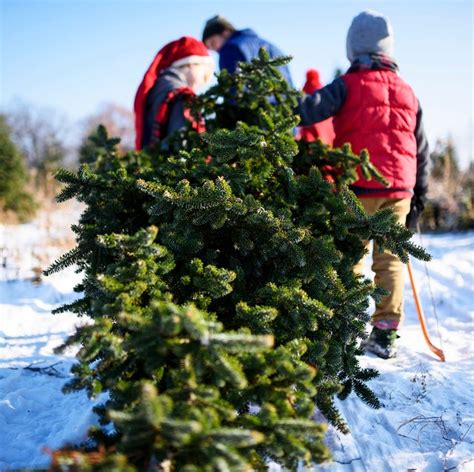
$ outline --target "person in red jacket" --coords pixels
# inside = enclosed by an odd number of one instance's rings
[[[134,105],[136,138],[135,146],[137,150],[152,146],[160,142],[166,144],[166,140],[173,132],[186,126],[186,122],[190,122],[195,129],[202,131],[202,125],[193,119],[185,104],[209,79],[213,70],[213,62],[205,45],[200,41],[194,38],[186,36],[169,43],[159,50],[145,74],[136,94]]]
[[[332,117],[331,117],[323,121],[307,126],[301,126],[298,132],[297,139],[300,139],[304,141],[311,142],[315,141],[319,139],[325,144],[332,146],[335,137]],[[306,81],[303,87],[303,92],[306,94],[312,94],[316,91],[322,88],[319,71],[315,69],[309,69],[306,74]]]
[[[347,56],[351,64],[347,72],[325,87],[309,95],[304,96],[299,105],[302,125],[310,125],[324,120],[332,116],[335,134],[334,147],[350,143],[354,152],[358,153],[364,148],[368,150],[371,160],[389,182],[389,188],[374,180],[365,180],[359,171],[359,178],[352,187],[368,213],[372,214],[381,209],[391,208],[396,216],[399,223],[406,224],[422,211],[424,198],[427,190],[429,155],[428,145],[422,122],[422,110],[413,90],[399,75],[397,65],[393,58],[393,29],[388,19],[375,11],[364,11],[354,18],[348,32],[346,42]],[[373,327],[370,336],[364,343],[365,348],[383,358],[395,357],[396,353],[395,339],[403,316],[403,291],[405,267],[396,256],[387,251],[380,253],[378,247],[374,247],[372,268],[375,273],[375,284],[391,292],[376,307],[372,320]],[[354,268],[357,273],[362,273],[363,260]]]

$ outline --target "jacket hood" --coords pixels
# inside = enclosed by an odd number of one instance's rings
[[[393,57],[394,47],[394,38],[393,29],[391,24],[387,17],[377,12],[370,10],[365,10],[354,18],[349,28],[346,41],[346,50],[348,59],[351,63],[361,56],[373,54],[378,54]]]

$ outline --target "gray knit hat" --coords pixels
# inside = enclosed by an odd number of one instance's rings
[[[220,15],[216,15],[207,21],[203,33],[202,40],[203,42],[208,38],[216,34],[220,34],[227,30],[233,32],[235,31],[235,27],[224,17]]]
[[[372,10],[365,10],[354,18],[348,31],[346,45],[347,57],[351,63],[358,57],[365,54],[374,53],[382,54],[393,57],[394,45],[394,38],[392,26],[388,18],[381,14]]]

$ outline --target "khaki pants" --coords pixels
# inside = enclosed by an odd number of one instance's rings
[[[403,290],[405,275],[405,265],[398,258],[389,251],[379,252],[378,245],[374,243],[372,269],[375,274],[374,282],[378,286],[390,291],[390,295],[382,298],[380,303],[376,305],[376,309],[372,319],[372,324],[382,321],[389,322],[396,326],[402,322],[403,316]],[[392,208],[397,217],[397,221],[404,225],[408,213],[410,209],[410,198],[397,199],[379,198],[361,198],[360,201],[369,215],[373,214],[378,210],[386,208]],[[357,274],[362,274],[364,266],[364,258],[355,265],[354,270]],[[369,249],[369,241],[365,241],[366,249]]]

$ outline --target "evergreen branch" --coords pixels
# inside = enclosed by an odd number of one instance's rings
[[[332,398],[333,397],[325,396],[317,399],[317,405],[322,413],[332,425],[338,429],[342,433],[346,434],[350,432],[348,427],[341,414],[337,409]]]
[[[356,378],[359,380],[364,381],[368,381],[372,380],[376,378],[380,375],[378,371],[376,369],[370,368],[364,368],[366,369],[362,369],[357,373]]]
[[[62,270],[78,262],[83,255],[82,251],[79,246],[77,246],[64,254],[57,260],[50,265],[43,273],[46,277],[54,273]]]
[[[237,333],[234,334],[230,333],[219,333],[217,334],[211,334],[200,341],[205,345],[209,345],[211,349],[215,347],[220,347],[224,348],[226,352],[232,353],[253,352],[261,351],[273,346],[274,342],[274,337],[270,335],[261,335],[259,336],[251,334]]]
[[[210,440],[215,441],[219,443],[227,443],[233,447],[242,448],[247,447],[251,447],[263,442],[265,438],[263,434],[257,431],[251,431],[239,429],[235,428],[236,429],[226,428],[228,429],[215,430],[209,437]]]
[[[52,314],[59,314],[67,312],[72,312],[77,314],[80,316],[89,315],[90,301],[85,297],[72,302],[73,303],[64,304],[57,308],[52,311]]]
[[[353,388],[358,397],[362,400],[368,405],[375,409],[378,409],[382,407],[381,403],[375,395],[372,390],[369,389],[363,382],[358,379],[353,379]]]
[[[352,213],[359,222],[364,222],[368,221],[368,216],[362,204],[355,194],[347,187],[343,187],[341,191],[341,195],[343,200],[346,204]]]
[[[58,182],[66,184],[79,184],[82,182],[81,181],[77,173],[71,171],[66,169],[59,169],[55,174],[55,178]]]
[[[72,198],[76,197],[79,193],[81,189],[80,185],[72,184],[66,187],[59,192],[55,197],[57,202],[60,203],[64,202]]]

